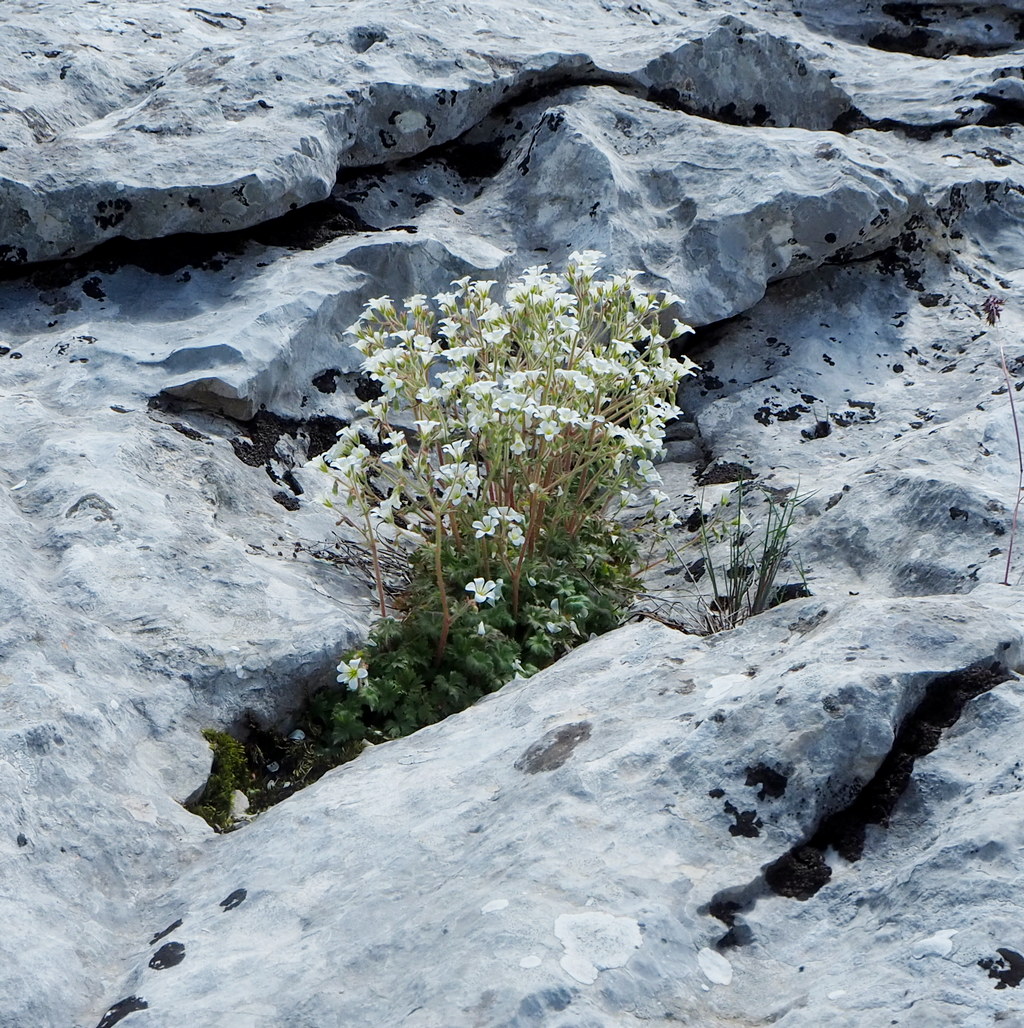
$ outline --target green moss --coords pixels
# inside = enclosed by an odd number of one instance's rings
[[[185,807],[191,812],[202,817],[218,832],[229,831],[233,823],[231,812],[234,790],[246,790],[249,777],[245,749],[241,743],[225,732],[208,729],[201,733],[213,749],[214,757],[210,775],[201,795]]]

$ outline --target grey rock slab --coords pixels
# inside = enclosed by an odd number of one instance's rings
[[[367,298],[391,291],[404,297],[423,287],[437,292],[465,273],[482,271],[508,257],[480,239],[475,245],[390,233],[358,233],[333,240],[315,250],[292,250],[255,244],[238,252],[224,252],[162,274],[127,264],[118,268],[66,273],[56,280],[40,274],[5,285],[0,310],[4,316],[3,345],[20,354],[19,372],[46,367],[93,378],[98,374],[132,373],[116,398],[142,404],[162,392],[245,421],[264,408],[302,418],[320,415],[351,417],[356,406],[351,387],[337,390],[337,376],[356,376],[361,357],[343,337]],[[314,381],[326,371],[336,373],[322,389]]]
[[[319,544],[332,535],[334,518],[312,506],[289,516],[275,501],[265,471],[239,462],[226,435],[190,437],[144,405],[129,408],[132,387],[104,362],[33,366],[27,359],[0,364],[5,442],[0,484],[5,560],[0,627],[0,682],[3,686],[0,768],[7,803],[0,815],[0,850],[6,886],[0,906],[10,940],[0,974],[0,1024],[72,1024],[77,1013],[103,1001],[102,972],[126,932],[158,930],[147,921],[150,897],[189,860],[210,829],[180,805],[206,781],[211,755],[199,732],[253,718],[265,724],[277,724],[315,688],[331,679],[339,651],[364,633],[370,608],[367,588],[294,550],[294,543]]]
[[[338,168],[393,161],[452,140],[477,122],[512,90],[525,90],[560,78],[595,77],[605,55],[646,50],[646,65],[670,37],[614,7],[543,5],[518,12],[514,33],[485,6],[458,12],[437,3],[412,15],[405,5],[381,5],[373,25],[365,24],[360,10],[319,5],[319,27],[311,28],[309,6],[242,7],[243,14],[218,17],[196,9],[171,14],[168,32],[151,33],[144,24],[154,7],[111,4],[105,17],[129,22],[130,30],[99,28],[88,12],[72,7],[55,23],[53,7],[22,10],[4,46],[21,76],[5,86],[5,149],[0,155],[0,231],[3,259],[20,263],[76,253],[116,236],[140,239],[187,231],[221,231],[245,227],[327,196]],[[67,102],[80,75],[74,59],[83,47],[115,53],[108,74],[120,80],[120,93],[99,106]],[[442,41],[469,20],[475,21],[473,47],[455,48]],[[694,67],[699,84],[720,90],[724,68],[717,68]],[[96,77],[86,61],[80,90],[92,91]],[[585,10],[594,20],[580,40],[580,16]],[[41,40],[39,51],[21,49],[32,35]],[[683,32],[698,37],[714,20]],[[129,59],[126,50],[146,52],[149,60]],[[44,56],[66,52],[66,63]]]
[[[487,133],[502,140],[502,168],[473,192],[452,176],[450,165],[441,159],[343,182],[336,193],[372,225],[387,226],[397,216],[445,240],[474,232],[505,249],[560,266],[573,249],[592,248],[608,254],[611,266],[638,268],[651,283],[681,294],[683,318],[698,325],[730,316],[754,303],[770,281],[803,273],[841,253],[853,256],[886,246],[903,228],[928,180],[863,141],[798,129],[735,127],[671,111],[604,87],[578,87],[507,116]],[[749,168],[765,170],[752,182]]]
[[[964,752],[944,759],[942,744],[915,775],[887,833],[871,828],[863,860],[851,866],[833,857],[834,880],[808,903],[766,895],[742,915],[753,936],[741,949],[714,950],[726,927],[706,910],[719,891],[748,883],[870,778],[892,745],[894,732],[936,674],[981,660],[1020,663],[1020,621],[968,598],[853,600],[832,608],[810,600],[787,605],[723,637],[705,641],[644,621],[587,644],[532,680],[514,683],[466,712],[402,741],[374,748],[235,834],[209,840],[206,854],[157,901],[166,920],[183,920],[173,937],[185,947],[185,961],[166,973],[147,966],[152,949],[129,944],[123,975],[108,997],[143,997],[149,1024],[240,1024],[406,1023],[415,1025],[692,1023],[714,1025],[786,1016],[791,1024],[815,1024],[830,1013],[864,1018],[935,997],[935,983],[912,947],[935,930],[963,933],[942,973],[949,1001],[992,1016],[1014,1006],[975,963],[994,947],[1015,945],[1014,894],[996,884],[1018,875],[1018,821],[995,814],[1021,797],[996,738],[1019,730],[1024,694],[1016,678],[974,701],[949,735]],[[848,972],[848,934],[871,956],[871,987]],[[763,763],[784,777],[782,787],[759,797],[748,770]],[[910,873],[914,882],[914,917],[893,925],[891,912]],[[988,812],[964,835],[946,814],[973,802]],[[737,832],[733,809],[744,812],[753,832]],[[996,781],[1006,782],[1000,799],[984,799]],[[225,911],[225,901],[242,890],[244,901]],[[993,841],[982,856],[975,847],[981,835]]]
[[[458,13],[438,3],[411,14],[402,4],[380,6],[375,24],[364,24],[357,9],[321,8],[321,26],[310,31],[307,7],[238,8],[246,13],[220,19],[196,10],[172,13],[166,31],[152,31],[153,8],[114,4],[107,17],[131,13],[116,30],[70,9],[60,32],[74,34],[73,44],[54,32],[50,9],[23,9],[7,43],[15,76],[6,86],[6,149],[0,152],[0,233],[5,261],[19,263],[70,255],[119,236],[131,239],[245,228],[328,196],[338,169],[391,163],[447,144],[517,97],[578,82],[608,82],[697,114],[740,123],[830,129],[859,105],[858,94],[843,87],[837,65],[864,68],[867,79],[877,78],[884,62],[901,61],[917,84],[908,92],[930,97],[932,122],[956,114],[934,114],[934,100],[945,80],[935,78],[928,62],[845,45],[838,55],[792,20],[785,25],[754,8],[739,18],[728,3],[679,12],[665,6],[654,26],[624,5],[540,5],[518,13],[514,29],[483,5]],[[474,46],[457,49],[444,42],[444,30],[474,19]],[[101,69],[117,84],[114,93],[102,91]],[[976,63],[963,66],[965,74],[979,74]]]

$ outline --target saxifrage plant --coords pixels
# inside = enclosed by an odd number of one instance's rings
[[[495,282],[460,280],[433,301],[416,295],[398,307],[387,297],[371,300],[353,330],[365,373],[379,385],[380,395],[362,406],[363,419],[344,429],[319,466],[333,478],[331,500],[344,521],[357,528],[370,555],[380,614],[366,649],[345,654],[337,670],[344,689],[319,699],[333,744],[398,737],[461,709],[517,675],[529,675],[578,642],[616,627],[639,586],[637,533],[624,527],[619,516],[646,489],[651,522],[669,513],[652,460],[660,454],[665,423],[680,413],[674,402],[678,384],[696,365],[670,356],[669,341],[690,329],[676,321],[668,337],[661,322],[678,298],[638,289],[634,272],[598,280],[598,252],[572,254],[564,277],[540,267],[527,270],[508,290],[503,304],[491,297]],[[404,563],[409,570],[397,600],[389,606],[385,569]]]

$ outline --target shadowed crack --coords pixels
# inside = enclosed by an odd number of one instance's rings
[[[300,208],[251,228],[218,233],[182,233],[154,239],[131,240],[123,237],[114,238],[79,256],[68,259],[22,264],[0,261],[0,281],[23,280],[41,290],[62,288],[92,273],[111,274],[125,266],[134,266],[153,274],[168,275],[190,268],[221,271],[231,258],[242,254],[250,243],[294,249],[313,250],[340,236],[377,230],[365,222],[351,206],[333,197]]]
[[[550,69],[526,74],[518,84],[508,86],[500,100],[460,136],[400,159],[371,165],[343,165],[332,195],[251,227],[224,232],[188,233],[138,240],[115,237],[74,258],[25,263],[23,250],[0,246],[0,280],[24,280],[40,290],[62,288],[93,273],[109,274],[128,264],[155,274],[172,274],[190,268],[218,271],[250,245],[314,250],[341,236],[367,232],[400,230],[416,232],[415,225],[369,224],[358,211],[358,183],[441,162],[466,182],[480,182],[495,177],[503,168],[522,132],[505,128],[516,111],[577,87],[605,87],[670,111],[743,128],[775,128],[769,112],[759,103],[748,113],[739,112],[736,102],[712,103],[695,98],[687,99],[675,88],[645,84],[631,74],[609,72],[596,66],[593,61],[569,57]],[[921,126],[892,119],[872,120],[852,104],[831,126],[832,131],[847,134],[863,129],[899,133],[921,140],[974,123],[995,126],[1020,123],[1024,110],[1018,103],[977,96],[991,108],[981,119],[970,123],[964,117]]]
[[[93,271],[110,272],[129,264],[157,274],[168,274],[190,267],[208,267],[218,271],[227,256],[239,253],[249,241],[271,246],[313,249],[343,234],[409,226],[370,226],[335,193],[331,199],[315,202],[253,227],[210,233],[182,233],[160,238],[160,247],[153,246],[153,239],[132,240],[117,236],[74,258],[27,262],[25,250],[15,245],[0,246],[0,281],[27,278],[40,288],[59,288]],[[608,87],[668,110],[739,126],[773,126],[770,114],[760,103],[746,116],[725,96],[713,102],[685,100],[677,90],[644,82],[641,75],[606,71],[581,55],[565,55],[554,67],[541,71],[527,71],[519,82],[508,85],[493,107],[455,139],[442,143],[401,159],[375,164],[343,164],[339,169],[339,180],[372,176],[441,159],[467,181],[493,177],[502,169],[508,152],[502,153],[501,121],[515,110],[574,87]],[[448,103],[454,103],[455,91],[439,90],[439,95],[451,94]],[[479,138],[492,125],[494,139]],[[703,38],[689,41],[695,46],[703,45]]]
[[[990,109],[979,118],[970,119],[968,115],[952,119],[943,119],[935,122],[918,124],[891,118],[873,119],[854,106],[836,118],[832,126],[833,131],[845,135],[865,129],[886,133],[900,134],[919,141],[927,141],[939,135],[951,135],[953,131],[973,125],[988,127],[1001,127],[1018,125],[1024,122],[1024,105],[980,92],[973,98],[977,101],[986,104]]]
[[[935,750],[944,732],[958,721],[969,701],[1013,677],[1007,667],[997,661],[987,660],[937,677],[929,684],[916,708],[905,717],[897,732],[892,746],[870,781],[862,786],[848,805],[824,817],[812,834],[762,870],[762,874],[746,885],[723,889],[712,898],[705,912],[726,924],[731,930],[717,942],[720,948],[745,944],[750,932],[736,922],[739,914],[752,908],[760,897],[770,893],[805,901],[815,895],[830,879],[833,872],[825,857],[830,849],[852,863],[863,857],[867,825],[887,827],[897,804],[909,784],[917,759]]]

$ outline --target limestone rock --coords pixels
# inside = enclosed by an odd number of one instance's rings
[[[1004,586],[1020,466],[1008,399],[1021,383],[1022,167],[1020,15],[1008,4],[539,0],[523,10],[487,3],[240,4],[230,10],[46,0],[5,10],[0,59],[0,511],[6,535],[0,630],[0,840],[8,946],[0,972],[0,1026],[404,1024],[418,1026],[621,1024],[1014,1025],[1021,984],[1021,681],[985,668],[1021,669],[1018,586]],[[464,274],[500,280],[590,246],[680,297],[697,334],[682,340],[703,370],[680,394],[686,412],[660,470],[681,523],[678,558],[649,576],[662,611],[694,601],[692,527],[742,479],[807,495],[790,534],[811,591],[723,636],[698,640],[650,620],[629,625],[443,724],[364,755],[231,834],[218,837],[182,807],[210,770],[202,729],[300,728],[294,713],[370,623],[372,598],[361,576],[323,557],[342,534],[307,468],[367,392],[345,332],[369,296],[438,292]],[[1006,300],[999,325],[986,323],[983,302]],[[910,728],[929,744],[907,765]]]

